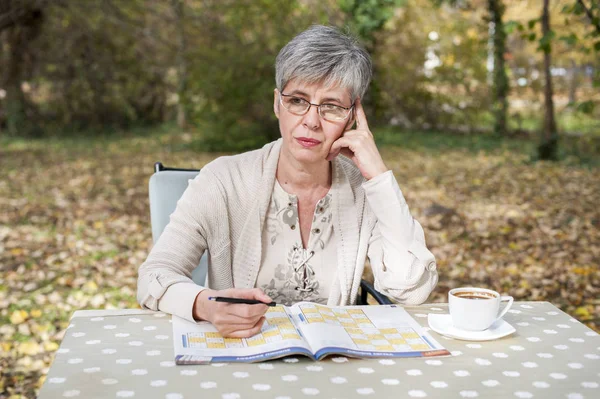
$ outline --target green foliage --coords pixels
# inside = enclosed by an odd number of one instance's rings
[[[574,33],[569,34],[571,35],[565,36],[561,36],[560,35],[559,40],[563,41],[566,45],[571,46],[573,46],[577,44],[578,40],[578,38],[576,34]]]
[[[380,30],[389,19],[393,16],[395,7],[403,6],[404,0],[339,0],[340,9],[348,15],[348,23],[359,36],[364,40],[369,41],[372,47],[373,35]]]
[[[576,110],[585,114],[592,114],[594,110],[595,106],[594,102],[590,100],[586,101],[584,101],[578,104],[576,109],[578,109]]]
[[[541,51],[545,53],[550,53],[552,43],[556,35],[554,31],[550,30],[545,34],[540,39],[538,47],[538,51]]]
[[[279,137],[278,124],[273,112],[274,71],[274,62],[279,49],[298,32],[306,28],[314,12],[295,1],[279,2],[246,0],[236,2],[236,7],[231,7],[226,3],[212,3],[197,12],[203,25],[196,25],[190,34],[202,34],[200,47],[192,50],[189,58],[190,68],[190,92],[200,94],[192,97],[190,106],[192,118],[198,121],[198,126],[204,133],[199,145],[209,150],[243,150],[253,148]],[[255,30],[257,25],[265,29]]]
[[[522,24],[516,21],[509,21],[504,24],[504,28],[507,35],[513,34],[515,30],[522,30]]]
[[[380,125],[386,111],[382,92],[383,88],[380,83],[381,68],[380,68],[377,55],[381,53],[381,41],[380,37],[383,29],[386,24],[394,15],[394,11],[405,2],[402,0],[339,0],[339,6],[341,11],[345,13],[345,21],[352,31],[361,38],[368,52],[370,52],[374,62],[373,67],[373,78],[371,82],[370,89],[363,101],[365,105],[367,114],[370,120],[371,125]]]
[[[593,40],[591,41],[579,41],[583,51],[589,52],[593,50],[600,53],[600,2],[593,0],[589,1],[585,0],[571,0],[561,8],[561,13],[567,18],[571,18],[577,20],[579,24],[585,26],[584,36]],[[572,40],[569,44],[575,44]],[[598,41],[594,42],[594,39],[599,39]]]
[[[28,101],[35,106],[39,126],[46,130],[66,126],[76,129],[104,126],[129,126],[133,124],[161,122],[164,116],[166,87],[160,68],[155,68],[156,57],[149,62],[143,47],[146,43],[128,26],[116,21],[117,17],[138,12],[143,2],[135,1],[120,5],[119,15],[110,15],[99,9],[101,3],[84,4],[79,2],[51,3],[44,10],[44,23],[39,37],[29,44],[32,52],[36,54],[36,65],[28,81],[29,90]]]
[[[532,30],[533,28],[534,30],[535,26],[540,20],[539,18],[536,18],[529,20],[527,24],[528,29]]]
[[[181,110],[187,111],[187,131],[195,138],[187,144],[204,149],[238,151],[258,146],[279,136],[278,125],[273,113],[274,62],[277,52],[290,38],[314,23],[331,24],[355,33],[371,52],[374,62],[374,80],[365,100],[372,125],[399,124],[406,127],[445,128],[456,130],[478,130],[491,128],[493,112],[503,108],[491,105],[495,96],[486,68],[489,13],[489,0],[297,0],[283,2],[271,0],[175,0],[40,1],[7,2],[24,5],[39,17],[6,25],[7,9],[0,7],[0,96],[0,136],[25,137],[89,135],[95,137],[121,134],[124,128],[141,130],[175,120]],[[596,25],[600,11],[597,1],[558,0],[552,18],[554,34],[540,36],[539,10],[532,7],[519,11],[520,21],[506,21],[503,32],[509,47],[504,51],[511,90],[509,115],[538,113],[542,79],[538,78],[540,55],[534,51],[537,44],[542,51],[553,44],[553,67],[575,71],[572,78],[555,76],[557,99],[569,95],[570,106],[565,112],[575,119],[599,117],[597,90],[600,84],[597,67],[591,76],[586,68],[596,63],[600,42]],[[520,7],[521,2],[505,2],[507,13]],[[525,86],[516,83],[518,78],[527,78]],[[181,52],[181,37],[186,44]],[[588,124],[582,131],[592,131]],[[172,4],[180,7],[178,14]]]

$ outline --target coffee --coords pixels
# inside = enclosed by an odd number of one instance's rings
[[[449,309],[452,319],[454,327],[464,330],[473,331],[482,331],[488,328],[508,311],[513,302],[513,298],[509,296],[501,296],[498,292],[488,289],[473,287],[461,287],[450,290],[449,295]],[[500,304],[505,301],[509,303],[500,312]]]
[[[486,293],[476,292],[458,292],[454,294],[454,295],[458,297],[466,299],[481,300],[486,300],[493,299],[496,297],[493,295],[486,295]]]

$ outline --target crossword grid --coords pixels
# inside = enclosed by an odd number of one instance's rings
[[[362,309],[331,309],[327,307],[316,305],[303,305],[301,308],[303,314],[308,323],[325,323],[335,325],[342,326],[349,335],[358,348],[362,350],[391,351],[406,351],[427,350],[432,348],[410,327],[400,328],[376,328],[369,318],[366,315]]]
[[[332,309],[324,306],[314,305],[303,305],[301,309],[308,323],[326,323],[350,328],[354,328],[358,327],[363,328],[375,327],[370,320],[361,309]]]
[[[214,349],[237,348],[251,347],[279,341],[286,339],[300,339],[299,334],[285,312],[283,306],[277,306],[269,309],[265,315],[266,320],[261,329],[261,333],[249,338],[225,338],[217,332],[210,332],[190,333],[186,334],[188,344],[187,347],[192,348]]]

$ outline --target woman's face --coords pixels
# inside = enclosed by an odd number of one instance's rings
[[[317,107],[311,106],[308,112],[303,115],[293,114],[280,103],[280,93],[276,88],[274,98],[274,111],[279,121],[280,130],[283,140],[283,149],[286,156],[290,156],[298,162],[303,163],[316,163],[325,161],[332,145],[344,132],[352,126],[353,120],[352,113],[346,120],[334,122],[323,119],[319,114]],[[325,87],[318,83],[310,84],[294,81],[290,81],[283,90],[283,94],[301,98],[313,104],[332,104],[348,108],[352,105],[350,94],[347,89],[336,87]]]

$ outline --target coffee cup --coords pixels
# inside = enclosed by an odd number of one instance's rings
[[[503,317],[513,304],[513,297],[509,296],[502,296],[497,292],[489,289],[470,287],[463,287],[450,290],[449,295],[449,310],[454,326],[459,329],[471,331],[482,331],[487,329],[495,322]],[[506,301],[508,302],[500,313],[500,307],[501,303]]]

